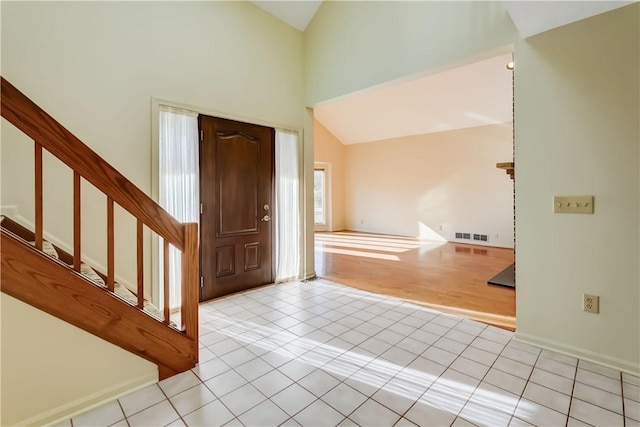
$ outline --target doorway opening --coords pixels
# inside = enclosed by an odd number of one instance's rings
[[[316,273],[352,286],[411,299],[442,311],[451,311],[511,329],[515,328],[515,289],[487,285],[487,281],[514,262],[513,181],[495,165],[513,160],[513,72],[505,66],[513,60],[511,50],[504,54],[445,71],[395,82],[323,103],[315,108],[314,138],[316,161],[331,161],[335,166],[342,159],[342,181],[333,181],[333,188],[343,188],[343,218],[333,218],[344,224],[344,233],[316,233]]]

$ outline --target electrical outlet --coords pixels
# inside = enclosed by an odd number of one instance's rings
[[[591,313],[598,314],[599,312],[599,296],[587,294],[583,294],[583,311]]]

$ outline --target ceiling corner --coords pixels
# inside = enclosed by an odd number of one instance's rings
[[[521,1],[513,0],[504,2],[509,13],[520,35],[524,39],[568,24],[635,3],[639,0],[627,1]]]
[[[261,9],[300,31],[304,32],[322,3],[323,0],[300,0],[282,1],[257,0],[249,2]]]

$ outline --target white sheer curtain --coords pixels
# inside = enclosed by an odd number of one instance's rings
[[[159,204],[180,222],[199,222],[199,173],[198,150],[198,127],[197,118],[198,114],[194,112],[161,106],[159,121],[160,130],[159,135]],[[171,309],[181,307],[181,253],[170,245],[169,259],[170,283],[169,301]],[[162,249],[159,249],[159,271],[162,271],[163,258]],[[164,294],[161,301],[164,305]]]
[[[276,197],[276,275],[276,283],[299,277],[301,264],[300,195],[299,158],[298,149],[298,137],[296,132],[281,130],[276,130],[275,153]]]

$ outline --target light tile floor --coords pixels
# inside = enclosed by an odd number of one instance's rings
[[[640,379],[612,369],[514,341],[510,332],[387,297],[369,293],[322,280],[306,283],[294,282],[262,288],[200,305],[200,364],[195,368],[61,423],[68,426],[183,426],[473,426],[640,426]]]

